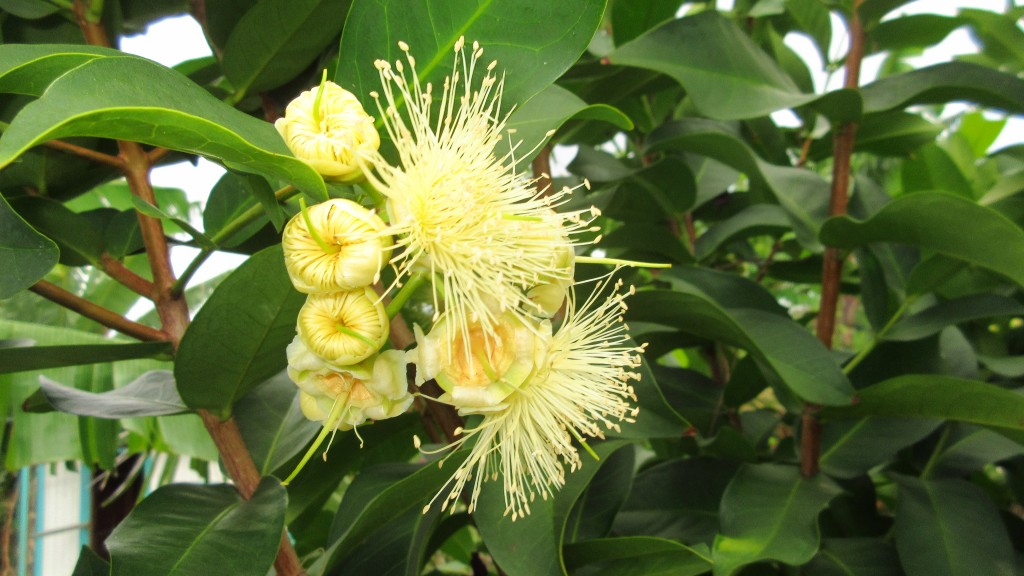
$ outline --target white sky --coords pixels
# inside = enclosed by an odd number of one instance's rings
[[[171,66],[186,60],[211,55],[199,25],[190,17],[184,16],[162,20],[150,26],[144,34],[123,38],[121,44],[122,50]],[[154,170],[152,177],[154,185],[183,188],[192,201],[202,203],[223,172],[222,168],[201,158],[197,166],[184,163]],[[926,12],[954,16],[962,6],[1000,12],[1005,9],[1005,0],[918,0],[898,9],[887,17]],[[805,59],[812,71],[817,93],[837,88],[843,83],[843,70],[839,69],[831,75],[827,74],[817,52],[808,37],[790,33],[785,41]],[[915,65],[921,67],[949,60],[955,55],[975,52],[976,48],[967,30],[961,27],[948,36],[943,42],[910,61]],[[1012,116],[992,149],[998,149],[1024,140],[1024,118]],[[205,279],[239,263],[243,258],[219,253],[200,270],[195,280]],[[836,59],[847,51],[847,38],[843,24],[838,17],[833,16],[833,41],[829,53]],[[882,61],[881,54],[867,57],[862,65],[861,84],[866,84],[875,78]],[[173,260],[176,272],[180,274],[196,252],[187,248],[175,248]],[[781,111],[772,116],[781,125],[793,125],[794,119],[790,111]],[[555,163],[568,163],[575,152],[568,150],[556,150]],[[949,105],[946,114],[953,114],[964,109],[963,105]],[[732,0],[719,0],[718,7],[724,10],[731,9]]]

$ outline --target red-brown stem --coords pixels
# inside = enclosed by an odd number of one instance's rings
[[[127,267],[120,261],[114,258],[105,252],[101,256],[99,264],[105,273],[112,278],[136,293],[148,299],[154,299],[155,295],[155,285],[150,281],[140,276]]]
[[[153,277],[153,299],[165,333],[176,351],[190,320],[189,308],[183,294],[176,294],[173,289],[175,279],[171,265],[168,245],[160,220],[139,213],[138,218]],[[236,422],[231,418],[222,421],[206,410],[198,410],[199,414],[215,444],[225,467],[243,498],[249,499],[259,484],[260,475],[245,444]],[[119,141],[119,157],[123,164],[122,169],[132,194],[153,205],[157,204],[149,178],[152,162],[149,156],[137,142]],[[298,576],[306,574],[285,531],[282,536],[274,566],[279,576]],[[75,0],[74,9],[78,22],[88,43],[93,45],[110,46],[105,30],[99,22],[90,22],[86,15],[88,8],[81,0]]]
[[[155,165],[158,161],[171,152],[169,148],[157,147],[150,150],[147,154],[149,161],[150,165]]]
[[[45,146],[104,164],[120,169],[122,166],[121,160],[116,156],[103,153],[87,148],[58,140],[52,140],[45,143]]]
[[[45,280],[41,280],[28,289],[33,292],[63,307],[78,313],[108,328],[143,341],[169,341],[168,335],[161,331],[145,325],[132,321],[117,313],[78,296],[60,287]]]
[[[550,175],[551,171],[550,162],[550,157],[552,149],[550,144],[543,147],[532,162],[532,171],[536,180],[535,184],[538,191],[543,192],[550,189],[552,182]]]
[[[816,326],[816,336],[827,347],[832,347],[844,255],[836,248],[826,247],[824,254],[821,300]],[[857,129],[856,122],[846,122],[834,134],[833,167],[830,206],[830,216],[837,216],[846,214],[851,160]],[[818,473],[820,452],[821,426],[817,414],[821,407],[812,403],[805,403],[802,416],[801,453],[801,472],[804,477],[810,477]],[[846,61],[845,88],[858,89],[861,61],[863,57],[865,36],[858,12],[862,0],[855,0],[852,7],[849,31],[851,42]]]

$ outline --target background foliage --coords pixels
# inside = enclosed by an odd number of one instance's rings
[[[109,560],[85,548],[75,574],[294,574],[303,567],[311,574],[700,574],[1011,575],[1024,573],[1024,304],[1024,146],[991,150],[1009,115],[1024,114],[1024,8],[1009,2],[1002,13],[963,8],[957,15],[900,14],[901,0],[738,0],[728,12],[711,1],[615,0],[392,1],[380,0],[81,1],[0,0],[0,309],[0,405],[8,418],[4,441],[6,469],[67,460],[106,470],[133,453],[219,461],[235,485],[166,485],[143,499],[108,540]],[[290,154],[270,123],[293,96],[317,83],[323,68],[373,110],[369,92],[380,87],[372,60],[396,58],[399,38],[413,46],[424,79],[439,83],[457,37],[478,40],[505,73],[504,105],[526,151],[555,133],[525,169],[547,172],[551,143],[580,146],[561,183],[593,182],[575,201],[602,208],[603,252],[617,257],[672,262],[670,271],[631,273],[638,290],[627,314],[635,340],[649,342],[638,421],[604,443],[556,496],[513,524],[491,482],[474,514],[421,510],[461,460],[458,453],[439,471],[412,448],[411,435],[442,441],[451,423],[428,407],[363,429],[365,447],[345,432],[287,490],[279,485],[317,430],[298,413],[295,387],[281,374],[301,297],[287,281],[279,246],[281,224],[298,209],[296,196],[362,198],[358,188],[330,184]],[[156,19],[188,12],[202,24],[214,55],[169,68],[110,48]],[[151,189],[150,168],[197,155],[229,170],[197,207],[178,189]],[[907,60],[962,28],[970,30],[979,49],[953,61],[915,70]],[[190,282],[195,269],[216,250],[252,255],[234,271],[203,284]],[[166,253],[186,245],[201,249],[194,264],[174,275]],[[814,61],[846,79],[842,89],[815,91]],[[860,80],[860,62],[874,53],[884,57],[877,79]],[[799,53],[782,40],[791,33],[807,37],[815,53]],[[156,310],[132,321],[123,316],[143,299]],[[409,321],[430,321],[415,300],[405,309]],[[849,38],[842,54],[831,52],[834,36]],[[796,123],[779,124],[778,110],[791,110]]]

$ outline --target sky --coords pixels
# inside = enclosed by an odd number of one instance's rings
[[[145,33],[121,39],[121,50],[142,56],[171,67],[183,61],[210,55],[210,50],[197,23],[190,16],[161,20],[149,27]],[[223,168],[201,158],[196,166],[186,163],[155,169],[152,175],[154,185],[183,188],[193,202],[204,203],[208,193],[223,173]],[[894,11],[886,19],[908,14],[927,12],[954,16],[962,6],[1000,12],[1005,8],[1006,0],[916,0]],[[785,41],[805,59],[812,71],[817,93],[838,88],[843,83],[843,69],[827,74],[815,48],[808,38],[798,34],[789,34]],[[942,42],[910,61],[919,68],[949,60],[956,55],[974,52],[976,48],[967,30],[960,27]],[[245,258],[217,252],[200,270],[195,279],[200,282],[238,264]],[[1024,141],[1024,119],[1012,116],[994,146],[993,150]],[[833,15],[833,41],[829,53],[836,59],[847,51],[847,40],[841,20]],[[875,77],[882,61],[881,54],[867,57],[862,65],[861,83],[865,84]],[[197,252],[187,248],[176,248],[172,258],[176,273],[180,274]],[[572,148],[561,147],[555,153],[553,171],[559,173],[558,164],[566,165],[576,153]],[[796,120],[790,111],[781,111],[772,116],[782,126],[792,126]],[[945,114],[954,114],[965,109],[964,105],[949,105]],[[732,7],[732,0],[718,0],[718,7],[726,11]]]

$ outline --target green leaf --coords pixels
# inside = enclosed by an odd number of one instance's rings
[[[1024,231],[997,212],[960,197],[948,194],[923,192],[900,197],[885,205],[877,214],[863,222],[847,217],[832,218],[822,226],[821,239],[825,244],[842,248],[852,248],[875,242],[898,242],[931,249],[999,273],[1024,286]]]
[[[85,63],[101,57],[122,57],[124,53],[108,48],[83,45],[61,45],[17,44],[8,43],[0,45],[0,92],[20,94],[31,96],[40,96],[55,79],[72,69]]]
[[[611,27],[615,45],[620,46],[638,37],[653,27],[674,17],[682,2],[681,0],[645,0],[628,2],[619,0],[612,2]]]
[[[719,505],[728,484],[737,470],[737,464],[730,461],[701,458],[671,460],[654,465],[641,471],[634,480],[631,493],[615,520],[614,533],[631,536],[655,536],[690,543],[710,542],[719,530]]]
[[[62,412],[83,416],[91,416],[108,419],[179,414],[188,411],[177,392],[171,372],[161,370],[148,372],[126,386],[101,393],[94,393],[66,386],[44,376],[40,376],[40,390],[52,407]]]
[[[253,182],[241,174],[226,172],[210,192],[203,213],[203,228],[211,237],[215,237],[225,226],[240,216],[253,206],[257,205],[252,189]],[[220,244],[224,247],[234,247],[255,235],[267,224],[268,220],[266,216],[261,216],[242,230]]]
[[[915,443],[932,433],[941,424],[941,420],[928,418],[903,418],[867,416],[854,422],[840,421],[828,422],[823,427],[819,464],[822,471],[836,478],[854,478],[866,473],[872,468],[889,460],[900,450]]]
[[[984,66],[962,62],[949,62],[883,78],[864,86],[861,90],[865,114],[903,108],[917,104],[934,104],[955,101],[969,101],[984,107],[1001,109],[1013,113],[1024,113],[1024,80]]]
[[[240,18],[230,34],[223,51],[222,69],[235,88],[234,101],[238,102],[246,95],[278,87],[290,80],[315,61],[320,54],[341,32],[350,0],[266,0],[257,3]]]
[[[566,535],[566,523],[572,509],[600,467],[604,466],[614,452],[627,446],[623,441],[600,442],[592,447],[602,460],[596,461],[585,455],[582,467],[566,476],[566,484],[551,498],[539,499],[531,503],[529,515],[519,518],[514,523],[504,513],[506,509],[501,481],[486,481],[473,515],[484,542],[498,565],[509,574],[528,574],[532,576],[559,575],[564,573],[565,568],[562,556],[562,544]]]
[[[83,545],[77,562],[74,571],[71,576],[109,576],[110,572],[110,565],[89,547]]]
[[[146,342],[142,343],[96,344],[14,347],[0,348],[0,374],[60,367],[102,363],[141,358],[169,359],[172,351],[170,343],[164,342]]]
[[[771,164],[763,160],[726,124],[702,119],[687,119],[667,123],[651,134],[647,144],[649,152],[666,148],[677,149],[709,157],[745,173],[755,186],[767,188],[788,214],[798,238],[803,245],[813,250],[819,250],[818,229],[828,216],[827,202],[829,186],[821,177],[809,170]]]
[[[950,425],[951,429],[942,446],[942,451],[935,462],[937,471],[947,475],[969,474],[982,469],[985,465],[1013,458],[1024,453],[1024,446],[990,430],[966,424],[955,423]]]
[[[600,249],[608,252],[610,256],[622,259],[675,264],[688,264],[693,262],[693,258],[677,236],[664,226],[653,227],[648,223],[626,223],[612,231],[601,239]]]
[[[826,63],[830,61],[829,51],[832,37],[832,28],[829,11],[821,0],[785,0],[786,10],[798,25],[799,29],[813,38],[822,61]]]
[[[644,537],[621,537],[596,539],[567,545],[564,550],[566,569],[571,572],[584,567],[597,570],[601,573],[625,576],[695,576],[711,570],[710,554],[706,549],[692,548],[667,539]]]
[[[939,43],[949,35],[955,29],[966,24],[962,18],[945,16],[937,14],[911,14],[892,19],[881,23],[869,32],[869,40],[867,44],[872,52],[887,52],[927,48]]]
[[[299,389],[289,378],[286,373],[282,372],[259,385],[239,400],[235,406],[234,415],[246,444],[261,475],[269,475],[302,451],[320,428],[320,423],[308,420],[302,413],[299,406]]]
[[[1024,315],[1024,306],[1013,299],[995,294],[977,294],[943,302],[913,315],[902,318],[884,336],[884,340],[897,341],[908,341],[927,337],[938,333],[947,326],[974,320],[1005,316]]]
[[[513,140],[520,142],[515,155],[516,162],[522,169],[536,154],[533,150],[540,151],[540,145],[549,138],[548,131],[560,128],[567,122],[574,119],[600,120],[623,130],[631,130],[633,126],[631,120],[616,108],[603,104],[589,105],[573,93],[553,83],[515,109],[508,120],[507,129],[514,130]],[[510,143],[507,138],[495,145],[495,156],[501,158],[510,151]]]
[[[53,139],[75,136],[93,136],[133,141],[199,154],[222,162],[231,168],[282,180],[295,186],[318,201],[328,198],[322,177],[305,163],[291,156],[285,144],[272,125],[229,107],[180,74],[144,59],[134,57],[96,58],[79,66],[56,79],[39,99],[25,106],[11,122],[0,140],[0,168],[5,167],[31,147]],[[96,85],[96,78],[103,78],[102,87]]]
[[[1009,538],[996,510],[988,496],[978,487],[960,479],[925,480],[894,474],[899,486],[895,523],[895,540],[901,563],[908,576],[949,576],[965,574],[983,574],[995,576],[1012,576],[1016,574],[1014,554]]]
[[[14,211],[4,198],[0,195],[0,266],[5,272],[0,275],[0,299],[5,299],[33,285],[56,265],[59,257],[59,250],[54,242],[36,231],[20,216]]]
[[[525,102],[553,82],[580,57],[599,26],[605,10],[606,0],[567,0],[551,3],[538,3],[527,0],[514,0],[479,2],[475,0],[429,0],[411,3],[400,0],[354,0],[342,35],[339,64],[334,76],[336,82],[356,94],[369,109],[375,109],[368,92],[380,89],[380,79],[373,62],[378,59],[394,61],[405,57],[396,44],[400,40],[406,42],[417,62],[417,70],[422,83],[432,82],[438,92],[443,85],[443,78],[451,72],[454,44],[463,35],[468,46],[477,40],[485,51],[484,64],[497,59],[499,76],[504,72],[503,109],[508,110],[515,104]]]
[[[283,254],[279,244],[253,255],[221,283],[202,307],[183,337],[176,357],[175,376],[183,401],[192,408],[205,408],[225,415],[230,413],[233,403],[254,387],[284,369],[287,363],[284,349],[295,336],[295,323],[298,311],[305,301],[305,295],[294,290],[284,267]]]
[[[133,201],[134,207],[138,212],[151,217],[176,224],[193,238],[199,246],[205,249],[212,250],[216,249],[216,246],[212,240],[202,232],[193,227],[187,220],[180,218],[176,218],[166,213],[156,206],[140,198],[133,196]]]
[[[904,576],[895,550],[891,545],[883,540],[874,538],[825,538],[817,556],[803,569],[804,573],[819,576]]]
[[[735,274],[702,267],[680,267],[663,270],[659,278],[667,280],[675,287],[679,287],[684,291],[696,289],[712,299],[723,308],[753,308],[774,314],[784,318],[789,318],[788,312],[778,302],[775,296],[761,285],[751,280]]]
[[[829,353],[810,333],[790,319],[756,309],[725,309],[698,289],[679,286],[676,291],[651,290],[639,292],[630,299],[627,321],[649,322],[673,327],[683,331],[743,348],[752,355],[769,378],[773,377],[804,400],[827,405],[841,405],[849,403],[853,389]]]
[[[353,553],[371,537],[378,528],[411,510],[419,510],[449,479],[451,475],[468,455],[468,451],[463,450],[452,454],[444,460],[442,467],[433,462],[421,466],[390,464],[370,468],[359,474],[347,490],[331,529],[332,538],[330,546],[318,565],[333,566],[342,559]],[[317,573],[316,566],[309,571]]]
[[[614,520],[629,494],[637,466],[635,446],[613,452],[596,472],[584,494],[575,505],[566,524],[566,536],[564,545],[609,536]]]
[[[103,250],[103,234],[86,215],[72,212],[59,202],[48,198],[26,196],[12,199],[10,206],[16,211],[35,229],[55,241],[60,251],[59,259],[61,263],[70,266],[79,266],[98,263]]]
[[[858,391],[858,402],[852,406],[826,409],[822,416],[836,419],[859,418],[867,415],[909,417],[941,418],[986,426],[1020,442],[1024,443],[1024,396],[988,383],[936,375],[905,375],[883,381]]]
[[[924,145],[934,141],[937,136],[946,128],[942,125],[929,120],[917,114],[912,114],[899,110],[887,112],[865,115],[857,130],[854,151],[871,153],[882,156],[907,156]],[[834,131],[814,141],[810,149],[809,158],[816,160],[821,160],[833,154]]]
[[[712,226],[698,238],[695,244],[697,259],[702,261],[713,255],[720,248],[729,242],[754,236],[777,235],[789,230],[791,226],[785,211],[781,207],[768,204],[753,204],[727,219]]]
[[[243,500],[234,487],[229,485],[170,485],[161,488],[143,500],[105,541],[111,555],[111,576],[146,574],[155,575],[222,574],[264,576],[273,564],[281,540],[287,496],[283,488],[275,478],[264,478],[250,500]]]
[[[754,562],[770,559],[793,565],[800,565],[809,561],[818,550],[820,537],[816,516],[842,490],[822,473],[810,478],[802,477],[797,467],[778,464],[743,465],[731,482],[722,499],[721,510],[722,531],[715,539],[713,547],[714,576],[728,576],[736,573],[741,567]]]
[[[672,20],[615,50],[609,57],[612,63],[654,70],[670,76],[682,85],[698,110],[707,117],[718,119],[740,119],[764,116],[778,110],[797,107],[819,100],[819,95],[802,93],[789,77],[750,38],[731,21],[714,11],[708,11],[694,16]],[[853,109],[842,113],[859,116],[859,110]]]

